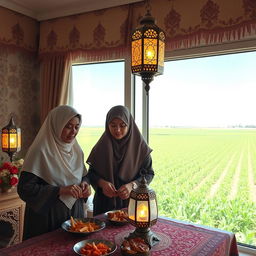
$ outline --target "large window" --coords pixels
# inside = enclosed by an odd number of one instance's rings
[[[150,85],[149,98],[149,143],[153,150],[152,154],[155,176],[150,186],[156,191],[159,207],[159,214],[173,218],[210,226],[234,232],[239,242],[256,246],[256,157],[256,103],[255,99],[256,91],[256,79],[254,73],[256,52],[243,53],[172,61],[166,61],[164,75],[155,78]],[[83,115],[83,126],[78,137],[79,142],[84,150],[86,157],[104,130],[105,118],[107,112],[111,106],[124,103],[124,62],[114,62],[73,66],[74,105]],[[142,128],[142,93],[143,89],[141,78],[136,75],[135,100],[135,115],[138,126]]]
[[[254,73],[254,65],[256,57],[256,52],[245,53],[165,62],[165,74],[155,78],[151,85],[149,93],[149,121],[150,125],[149,136],[149,143],[153,150],[153,164],[155,171],[155,177],[151,185],[158,197],[160,215],[219,228],[234,232],[239,242],[256,245],[256,156],[256,99],[256,77]],[[136,80],[139,94],[142,86],[140,78]],[[141,99],[137,99],[137,106],[141,103]]]

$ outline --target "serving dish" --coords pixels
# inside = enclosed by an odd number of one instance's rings
[[[105,222],[101,220],[94,218],[75,218],[74,221],[86,223],[84,224],[92,224],[92,226],[97,226],[97,229],[95,229],[91,231],[85,230],[79,231],[75,231],[70,228],[72,228],[71,224],[71,220],[66,220],[66,221],[62,223],[61,227],[66,231],[71,233],[78,234],[86,235],[97,232],[105,228],[106,226]]]
[[[86,240],[81,241],[77,243],[73,246],[73,248],[74,252],[79,255],[85,256],[87,254],[83,254],[81,251],[83,247],[84,248],[88,243],[92,244],[93,242],[96,246],[100,243],[102,243],[106,245],[110,248],[110,251],[104,254],[100,254],[103,256],[103,255],[105,256],[113,254],[116,250],[117,248],[116,244],[110,241],[101,239],[88,239]]]
[[[115,225],[124,225],[129,223],[128,220],[128,215],[126,210],[111,210],[113,211],[109,211],[105,213],[105,216],[107,220],[111,223]]]
[[[137,237],[135,238],[125,238],[120,247],[121,251],[121,255],[126,256],[146,256],[150,255],[150,252],[151,246],[146,243],[142,238]]]

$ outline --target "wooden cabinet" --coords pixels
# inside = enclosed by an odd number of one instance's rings
[[[20,199],[15,188],[10,192],[0,193],[0,248],[8,247],[12,245],[16,244],[22,241],[23,227],[23,223],[25,207],[25,203]]]

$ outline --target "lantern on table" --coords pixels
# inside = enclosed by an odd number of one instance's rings
[[[132,225],[136,227],[135,231],[130,234],[128,238],[132,238],[139,237],[144,239],[144,241],[148,243],[151,247],[160,241],[158,237],[150,230],[150,227],[156,224],[158,216],[158,211],[157,204],[156,195],[154,191],[148,187],[147,182],[145,178],[145,174],[142,173],[142,179],[137,188],[133,189],[130,194],[128,209],[128,220]]]
[[[14,122],[13,117],[11,117],[11,118],[8,125],[2,128],[1,145],[2,143],[2,151],[7,153],[9,155],[11,163],[12,161],[13,155],[21,149],[21,132],[20,128],[17,128]]]

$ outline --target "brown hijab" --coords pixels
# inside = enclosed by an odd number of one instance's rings
[[[141,134],[132,116],[127,108],[123,106],[119,105],[110,109],[106,116],[105,131],[101,137],[92,150],[87,160],[87,163],[92,166],[99,175],[104,179],[113,183],[114,183],[114,176],[116,171],[120,179],[127,183],[133,180],[136,175],[140,170],[141,165],[145,159],[152,151],[148,146]],[[128,128],[128,132],[126,136],[120,140],[113,138],[108,128],[109,124],[114,118],[118,118],[127,124]]]

